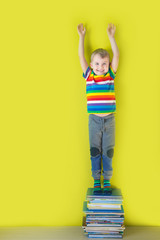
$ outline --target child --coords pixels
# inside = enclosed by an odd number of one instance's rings
[[[115,118],[114,114],[116,110],[116,106],[114,86],[114,80],[118,66],[119,60],[119,51],[114,37],[116,28],[113,24],[108,24],[107,32],[111,45],[113,56],[111,64],[109,54],[106,50],[100,48],[94,51],[91,56],[91,62],[89,67],[84,55],[84,42],[86,30],[82,23],[77,26],[79,37],[79,54],[80,62],[83,72],[83,76],[86,80],[87,105],[87,109],[89,114],[89,131],[90,153],[91,160],[92,166],[92,175],[94,179],[94,193],[97,194],[103,193],[102,192],[100,180],[101,176],[101,159],[102,157],[104,183],[103,194],[111,194],[112,191],[110,181],[113,172],[112,165],[112,160],[114,151],[115,141]]]

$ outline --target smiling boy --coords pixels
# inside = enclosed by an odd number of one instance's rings
[[[101,184],[100,180],[101,176],[102,166],[103,168],[103,175],[104,179],[103,184],[103,194],[110,194],[112,191],[111,187],[110,180],[113,174],[112,161],[113,156],[114,152],[115,140],[115,118],[114,114],[116,110],[116,103],[114,85],[114,81],[119,61],[119,51],[114,37],[116,28],[113,24],[109,24],[107,30],[108,35],[111,45],[113,56],[111,63],[109,54],[106,50],[101,48],[94,51],[91,56],[90,68],[85,58],[84,51],[84,42],[86,30],[82,23],[77,26],[79,37],[79,50],[78,50],[80,62],[83,72],[83,77],[85,78],[86,82],[87,106],[87,110],[89,114],[89,131],[90,153],[91,160],[92,166],[92,175],[94,179],[94,193],[97,194],[102,193]],[[102,158],[102,164],[100,163]]]

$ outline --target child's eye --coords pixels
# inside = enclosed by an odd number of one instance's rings
[[[96,63],[96,65],[99,65],[99,63]]]

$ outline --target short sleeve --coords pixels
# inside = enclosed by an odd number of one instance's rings
[[[114,72],[113,68],[112,70],[111,63],[109,68],[110,76],[114,79],[116,76],[116,72]]]
[[[83,78],[84,76],[85,80],[87,80],[91,72],[91,70],[89,66],[84,74],[83,72]]]

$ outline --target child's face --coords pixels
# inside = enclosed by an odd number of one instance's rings
[[[96,54],[93,58],[92,63],[91,61],[90,65],[96,75],[102,75],[108,72],[109,68],[109,59],[108,57],[100,58],[102,57],[98,54]]]

